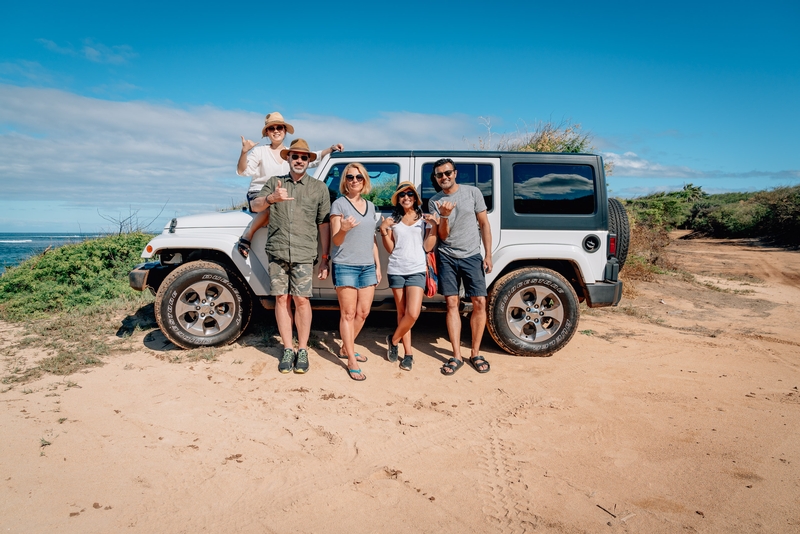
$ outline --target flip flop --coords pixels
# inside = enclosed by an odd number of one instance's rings
[[[362,374],[362,370],[360,369],[353,370],[348,368],[348,373],[351,379],[357,381],[362,381],[366,380],[366,376]],[[356,378],[356,376],[360,377],[361,378]]]
[[[490,368],[489,362],[485,360],[483,356],[479,355],[472,358],[471,356],[469,360],[474,369],[479,373],[485,373],[489,372]],[[479,367],[485,366],[485,369],[479,369]]]
[[[362,356],[358,353],[356,351],[355,355],[356,361],[361,363],[365,362],[369,361],[368,360],[367,356]],[[347,356],[343,354],[339,353],[338,356],[341,359],[347,360]]]
[[[251,243],[247,238],[241,237],[237,243],[237,251],[246,259],[247,259],[250,251],[250,247]]]
[[[447,363],[444,364],[441,369],[441,373],[447,376],[450,376],[456,373],[464,364],[464,360],[459,360],[455,358],[450,358]]]

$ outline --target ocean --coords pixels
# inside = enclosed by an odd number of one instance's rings
[[[7,267],[15,266],[32,256],[42,252],[49,247],[55,248],[65,244],[76,243],[99,236],[101,234],[61,234],[55,233],[51,234],[41,233],[0,233],[0,275],[4,272]]]

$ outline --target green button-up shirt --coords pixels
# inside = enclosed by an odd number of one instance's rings
[[[323,182],[312,177],[306,173],[301,179],[295,182],[291,179],[291,175],[269,177],[258,196],[265,197],[275,192],[278,180],[294,200],[279,202],[271,205],[267,239],[265,250],[272,257],[291,263],[311,264],[316,260],[318,245],[318,226],[329,221],[330,209],[330,195],[327,187]]]

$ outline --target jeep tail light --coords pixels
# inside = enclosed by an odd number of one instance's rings
[[[609,250],[609,254],[613,256],[616,256],[617,250],[617,236],[614,234],[609,234],[609,244],[608,242]]]

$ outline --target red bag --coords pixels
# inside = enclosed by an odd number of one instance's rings
[[[432,297],[436,295],[438,286],[438,276],[435,253],[429,251],[426,255],[427,268],[426,271],[426,279],[425,296]]]

